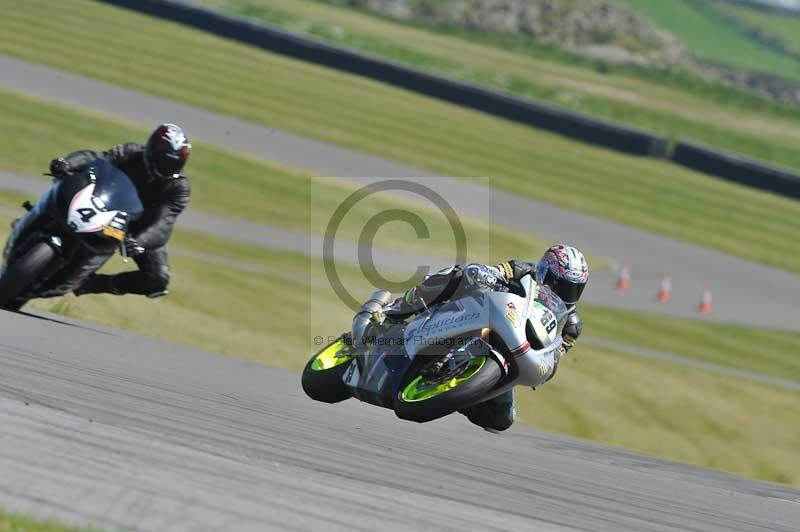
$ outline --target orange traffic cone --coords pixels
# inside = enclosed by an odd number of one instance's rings
[[[631,267],[629,262],[625,262],[619,272],[619,273],[616,285],[616,289],[619,291],[627,291],[630,287],[630,281]]]
[[[669,274],[664,274],[660,286],[658,293],[658,301],[664,303],[669,301],[671,296],[671,278]]]
[[[702,314],[707,314],[711,312],[712,308],[712,293],[710,288],[706,286],[703,291],[702,296],[701,302],[697,310]]]

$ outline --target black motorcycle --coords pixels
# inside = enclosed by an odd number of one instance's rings
[[[77,288],[92,274],[105,264],[118,248],[124,253],[124,242],[130,222],[142,215],[143,207],[135,187],[127,175],[106,161],[97,160],[81,172],[57,179],[49,190],[43,194],[35,205],[25,202],[27,214],[15,221],[3,254],[3,265],[0,271],[0,308],[17,311],[31,299],[61,296]]]

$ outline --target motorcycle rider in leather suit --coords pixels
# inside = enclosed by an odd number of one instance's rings
[[[73,291],[77,295],[107,293],[118,295],[127,294],[140,294],[152,298],[166,295],[170,276],[166,246],[178,216],[189,203],[190,189],[188,180],[182,171],[191,151],[191,144],[181,128],[173,124],[165,123],[155,129],[145,145],[134,143],[120,144],[100,153],[88,150],[77,151],[52,161],[49,172],[57,179],[70,174],[81,171],[97,159],[106,160],[127,174],[135,186],[144,207],[144,212],[138,220],[131,222],[128,236],[125,241],[126,252],[137,264],[139,270],[112,275],[94,274]]]
[[[385,311],[385,318],[392,320],[403,320],[426,309],[430,306],[456,298],[472,289],[482,287],[495,288],[513,281],[518,281],[527,274],[533,275],[538,283],[549,286],[565,303],[569,311],[566,324],[562,332],[563,346],[562,356],[573,347],[582,330],[582,322],[576,305],[589,278],[588,266],[583,254],[575,248],[566,244],[556,244],[547,250],[537,264],[512,260],[494,266],[471,264],[463,268],[456,265],[426,277],[422,283],[409,290]],[[468,408],[461,412],[473,423],[493,432],[506,430],[513,424],[516,414],[514,392],[511,390],[495,398]],[[555,367],[548,380],[552,379],[556,372],[558,364],[558,356]]]

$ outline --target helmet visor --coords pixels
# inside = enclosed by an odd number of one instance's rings
[[[565,304],[574,304],[578,302],[587,283],[578,283],[562,278],[551,277],[549,285],[550,284],[553,290],[562,300]]]
[[[181,156],[165,155],[156,156],[155,165],[155,169],[158,175],[166,178],[179,176],[185,164],[185,160]]]

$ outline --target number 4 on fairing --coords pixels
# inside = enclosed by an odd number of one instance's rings
[[[98,213],[92,208],[80,208],[76,211],[81,217],[81,222],[87,223]]]

